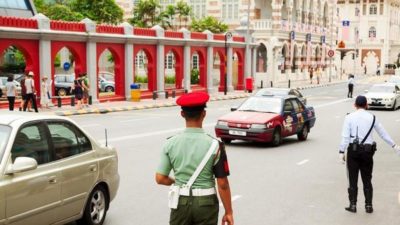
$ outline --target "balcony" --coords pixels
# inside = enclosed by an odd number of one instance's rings
[[[282,32],[283,31],[288,31],[288,32],[293,30],[296,32],[306,33],[310,33],[318,35],[326,35],[330,32],[327,31],[329,30],[324,27],[322,27],[311,25],[300,23],[301,22],[290,23],[286,20],[281,20],[280,23]],[[273,20],[271,19],[261,19],[257,20],[253,20],[252,23],[254,30],[259,31],[263,31],[272,30],[273,28],[272,23],[273,25]]]

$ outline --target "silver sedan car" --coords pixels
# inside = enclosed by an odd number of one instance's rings
[[[391,83],[386,83],[384,84],[376,84],[371,87],[368,91],[367,90],[365,96],[367,99],[369,109],[370,108],[376,108],[389,109],[396,110],[400,105],[400,91],[399,87],[395,84]]]
[[[80,224],[99,225],[103,224],[110,202],[115,198],[119,185],[118,160],[116,150],[111,147],[101,146],[75,123],[71,119],[54,116],[40,116],[15,112],[11,114],[0,114],[0,224],[28,225],[64,224],[75,220]]]

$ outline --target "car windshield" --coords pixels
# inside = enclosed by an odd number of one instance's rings
[[[247,111],[262,112],[281,113],[282,101],[280,98],[274,98],[256,97],[252,97],[248,99],[238,108],[238,111]]]
[[[10,126],[0,125],[0,162],[2,161],[1,158],[2,159],[4,152],[4,150],[7,144],[11,130]]]
[[[371,87],[370,92],[376,92],[389,93],[393,93],[395,90],[394,86],[380,86],[376,85]]]

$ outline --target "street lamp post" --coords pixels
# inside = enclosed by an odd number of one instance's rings
[[[225,74],[224,79],[225,77],[224,82],[224,95],[227,95],[227,66],[228,56],[228,52],[227,41],[229,37],[229,40],[232,36],[232,33],[230,32],[226,32],[225,35]]]

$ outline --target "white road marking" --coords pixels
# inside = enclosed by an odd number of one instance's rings
[[[109,138],[108,141],[109,142],[117,141],[128,140],[146,137],[151,136],[160,135],[164,134],[178,132],[178,131],[182,131],[186,128],[175,128],[177,129],[172,129],[159,131],[146,133],[131,135],[124,136],[113,138]],[[215,123],[210,123],[206,124],[203,124],[203,127],[212,127],[216,125]],[[105,139],[99,141],[102,143],[106,142],[105,141]],[[109,134],[110,136],[110,133]]]
[[[231,201],[233,202],[237,200],[243,196],[240,195],[236,195],[232,197]],[[224,205],[221,203],[218,205],[221,207]]]
[[[314,106],[314,108],[320,108],[333,105],[344,102],[350,101],[353,99],[346,98],[345,99],[341,99],[339,100],[326,103]]]
[[[303,160],[297,163],[298,166],[299,164],[299,166],[304,164],[310,161],[308,160],[310,159],[307,159]]]
[[[88,127],[92,127],[101,126],[101,124],[88,124],[84,125],[81,125],[81,127],[87,128]]]

